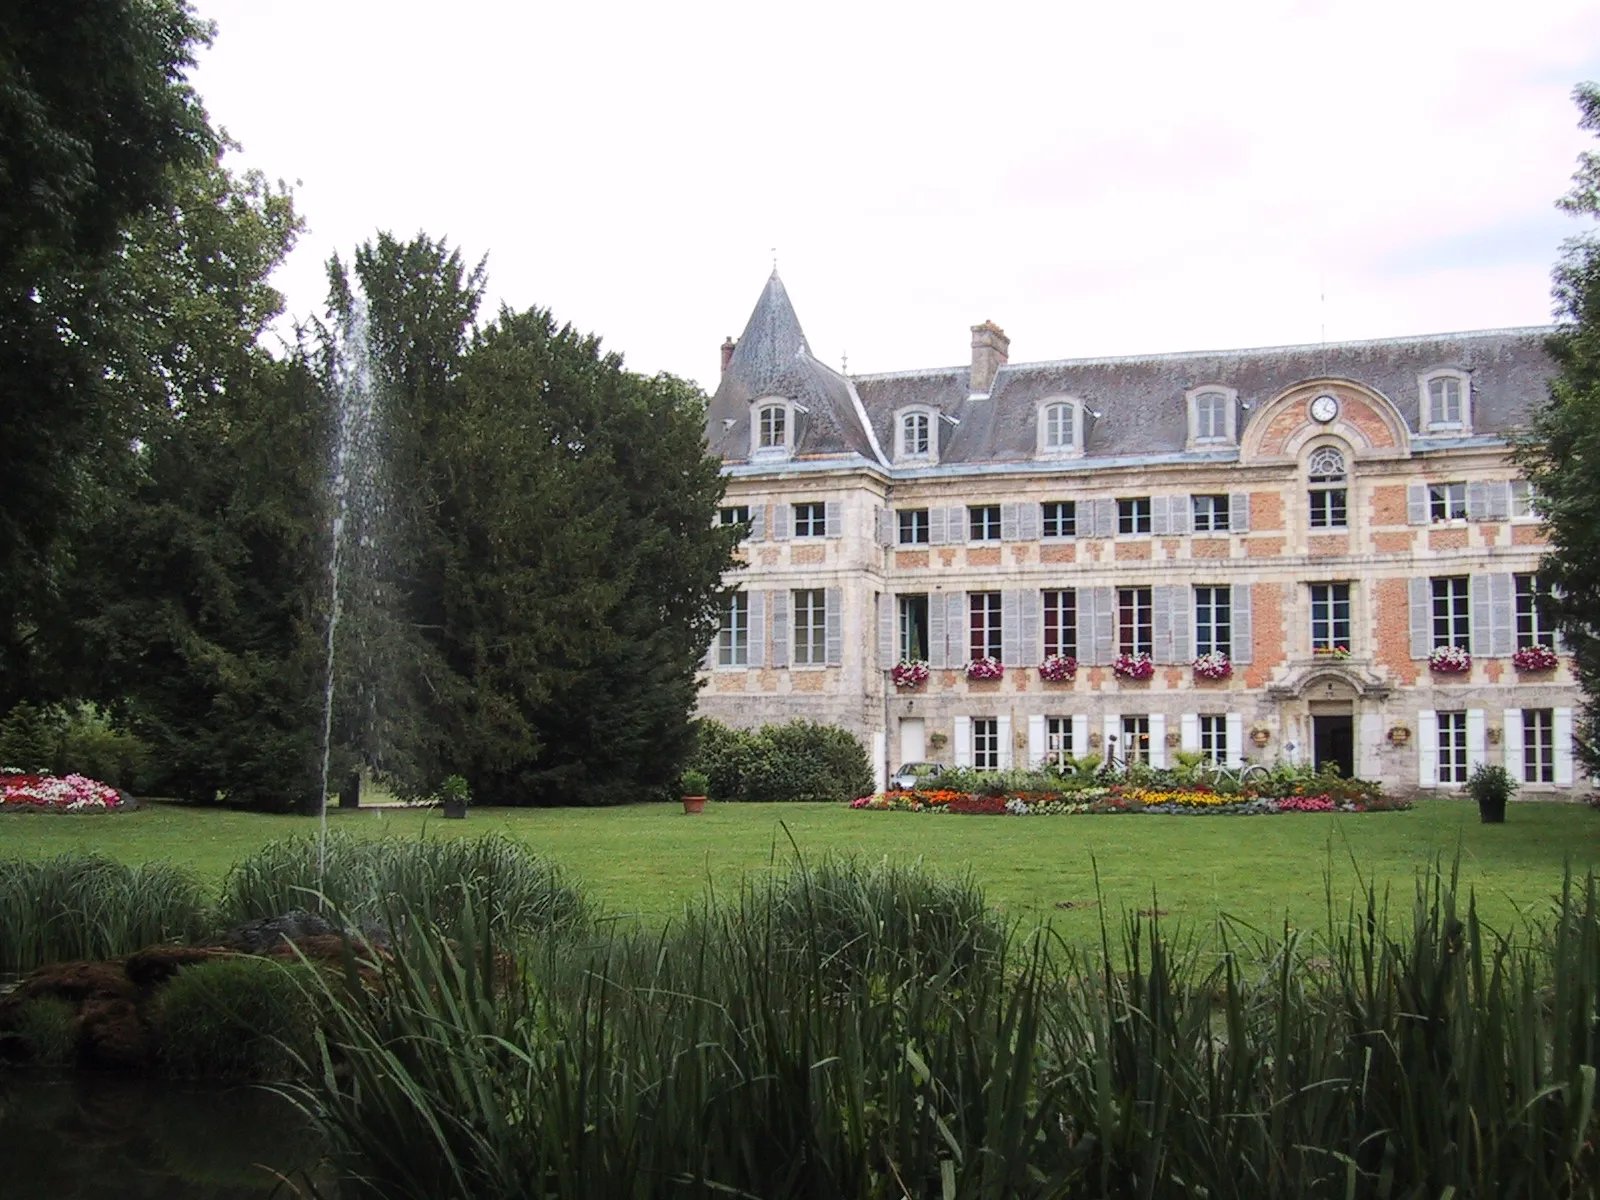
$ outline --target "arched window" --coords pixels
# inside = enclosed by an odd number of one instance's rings
[[[1195,437],[1197,441],[1222,441],[1228,438],[1226,405],[1228,400],[1222,392],[1209,391],[1200,393],[1195,399]]]
[[[1444,368],[1422,375],[1419,379],[1420,422],[1418,427],[1422,432],[1449,435],[1470,433],[1472,401],[1470,376],[1464,371],[1452,368]]]
[[[787,415],[785,406],[777,404],[770,404],[760,408],[759,418],[758,449],[768,450],[785,448],[787,444]]]
[[[1313,450],[1307,462],[1310,527],[1314,529],[1342,529],[1347,527],[1347,474],[1344,456],[1336,447],[1324,445]]]
[[[927,457],[931,450],[931,426],[928,414],[924,412],[912,412],[904,415],[902,419],[902,454],[907,457]]]
[[[1048,451],[1060,452],[1072,449],[1074,444],[1072,405],[1065,403],[1054,403],[1046,406],[1044,413],[1044,448]]]

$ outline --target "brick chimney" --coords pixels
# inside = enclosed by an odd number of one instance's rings
[[[736,348],[736,341],[729,335],[721,346],[721,370],[725,375]]]
[[[972,353],[970,379],[970,393],[974,395],[985,395],[989,393],[998,370],[1008,362],[1009,339],[1000,327],[987,320],[982,324],[972,327]]]

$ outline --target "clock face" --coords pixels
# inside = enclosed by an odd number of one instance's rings
[[[1310,414],[1313,419],[1321,423],[1327,423],[1331,421],[1338,415],[1339,407],[1337,399],[1331,395],[1324,394],[1316,397],[1312,402],[1310,408]]]

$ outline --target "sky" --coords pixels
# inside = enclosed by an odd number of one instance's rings
[[[471,261],[488,256],[487,320],[500,307],[542,307],[603,341],[637,371],[669,371],[715,389],[721,339],[738,334],[776,262],[815,355],[854,374],[961,364],[969,358],[970,326],[992,319],[1009,333],[1013,362],[1227,348],[1545,324],[1551,319],[1549,272],[1563,239],[1587,228],[1554,208],[1592,136],[1577,129],[1572,85],[1600,78],[1600,7],[1591,0],[1271,0],[1009,3],[810,0],[808,4],[334,0],[192,0],[217,31],[191,77],[214,119],[242,147],[229,162],[292,183],[308,229],[275,280],[294,316],[321,314],[328,255],[349,253],[378,231],[446,237]]]

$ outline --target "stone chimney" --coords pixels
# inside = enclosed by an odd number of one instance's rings
[[[974,395],[986,395],[990,392],[997,372],[1008,361],[1009,339],[1000,328],[991,321],[972,327],[972,353],[970,379],[970,393]]]
[[[736,341],[729,335],[721,346],[721,370],[725,375],[736,348]]]

